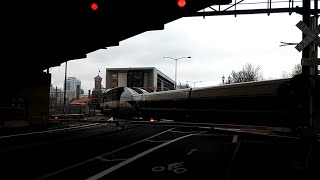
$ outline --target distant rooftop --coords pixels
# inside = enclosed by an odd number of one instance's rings
[[[106,68],[106,71],[122,71],[137,70],[148,70],[153,71],[151,70],[158,72],[158,74],[159,74],[173,83],[174,83],[174,80],[169,77],[156,68],[154,67],[130,67],[128,68]]]
[[[106,68],[106,70],[152,70],[157,68],[154,67],[131,67],[127,68]]]
[[[98,75],[93,79],[101,79],[99,80],[103,79]]]

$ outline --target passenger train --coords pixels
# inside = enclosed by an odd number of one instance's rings
[[[113,116],[125,118],[131,118],[135,117],[147,120],[151,118],[158,120],[163,119],[186,122],[236,124],[250,125],[283,126],[294,126],[300,123],[306,116],[303,109],[304,98],[303,94],[305,82],[300,75],[293,78],[232,84],[207,87],[191,88],[149,93],[141,88],[118,87],[106,90],[103,94],[101,106],[102,111],[106,114],[110,114]]]

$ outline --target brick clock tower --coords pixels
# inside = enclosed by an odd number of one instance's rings
[[[95,86],[93,91],[92,92],[92,102],[96,102],[97,103],[96,108],[97,109],[99,109],[101,101],[102,94],[101,87],[102,89],[101,81],[102,83],[102,78],[98,75],[94,78],[95,84]]]
[[[98,75],[94,78],[95,84],[95,89],[94,90],[102,91],[101,90],[101,86],[102,78]]]

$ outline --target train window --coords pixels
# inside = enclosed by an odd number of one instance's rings
[[[139,94],[149,93],[145,90],[140,88],[139,88],[133,87],[132,89]]]
[[[107,94],[106,97],[107,99],[105,100],[109,101],[113,101],[117,99],[117,95],[116,97],[117,93],[117,89],[113,89],[109,90],[106,94]]]
[[[133,90],[128,88],[124,88],[124,90],[122,94],[121,95],[121,100],[128,100],[132,99],[132,94],[139,94],[137,92]]]
[[[143,89],[139,88],[137,89],[140,89],[143,94],[145,93],[149,93],[149,92]]]

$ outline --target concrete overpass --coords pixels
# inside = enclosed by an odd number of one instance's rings
[[[4,125],[4,122],[14,120],[13,115],[19,106],[23,111],[20,117],[32,124],[41,124],[48,119],[49,87],[51,80],[50,74],[43,73],[43,70],[60,64],[69,60],[85,58],[88,53],[104,48],[112,46],[118,46],[119,42],[144,32],[155,30],[163,30],[165,24],[210,6],[220,4],[229,4],[232,0],[185,0],[186,3],[184,7],[178,7],[178,1],[183,4],[184,0],[69,0],[57,0],[53,1],[16,1],[5,2],[3,10],[4,13],[3,17],[2,46],[3,63],[2,67],[10,72],[5,71],[1,71],[0,76],[1,84],[0,99],[0,112],[2,116],[0,124]],[[95,8],[98,7],[95,11],[91,7],[93,3],[96,3]]]

